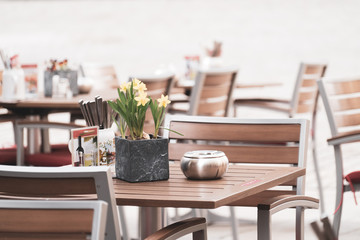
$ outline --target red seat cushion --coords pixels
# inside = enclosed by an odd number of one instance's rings
[[[68,145],[66,144],[53,144],[55,145],[51,145],[51,153],[38,153],[30,155],[29,154],[25,156],[25,161],[27,165],[40,166],[61,166],[68,165],[72,163],[71,158],[71,154],[68,149]]]
[[[348,182],[353,184],[354,183],[360,183],[360,171],[355,171],[353,172],[352,172],[346,175],[345,178]]]
[[[357,203],[357,202],[355,194],[355,189],[353,185],[353,184],[357,184],[360,183],[360,171],[355,171],[353,172],[352,172],[346,175],[345,178],[346,181],[349,182],[350,187],[354,195],[355,201],[356,205]]]
[[[51,145],[52,153],[38,153],[30,155],[26,153],[25,160],[25,164],[35,166],[62,166],[71,164],[71,155],[68,149],[68,144],[55,144]],[[0,149],[0,164],[11,165],[16,165],[16,147],[12,147],[10,148],[6,148]]]
[[[4,148],[0,149],[0,164],[9,165],[16,165],[16,147],[12,147],[10,148]]]

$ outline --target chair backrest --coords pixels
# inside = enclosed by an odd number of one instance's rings
[[[198,70],[195,81],[195,85],[191,92],[190,99],[190,106],[189,110],[188,115],[195,115],[218,116],[227,116],[232,102],[232,94],[238,70],[237,68],[233,67],[226,68],[215,68],[207,70]]]
[[[187,116],[171,115],[167,115],[165,122],[165,127],[183,134],[183,136],[170,131],[165,131],[164,137],[169,138],[169,159],[177,161],[181,159],[184,154],[189,151],[200,150],[216,150],[223,151],[228,158],[230,163],[263,164],[276,164],[280,166],[288,165],[306,167],[306,159],[309,121],[301,119],[260,119],[258,120],[221,117]],[[295,181],[287,184],[293,187],[297,187],[297,194],[304,194],[304,176]]]
[[[345,133],[351,131],[355,128],[360,126],[360,77],[356,78],[338,79],[323,78],[318,81],[319,91],[323,101],[327,115],[331,131],[332,136],[336,136],[340,132]]]
[[[15,127],[15,138],[17,147],[16,150],[16,162],[19,167],[25,165],[24,137],[24,128],[31,129],[40,129],[44,131],[47,131],[52,128],[55,129],[59,129],[70,130],[70,129],[83,127],[83,126],[71,123],[54,122],[44,121],[21,120],[16,122]],[[42,145],[43,151],[48,153],[51,152],[51,149],[48,137],[45,133],[44,135]],[[51,164],[50,162],[55,159],[61,160],[56,157],[59,156],[55,156],[51,157],[45,157],[45,159],[37,162],[42,162],[48,166],[60,166],[60,163],[55,163]],[[60,161],[63,163],[65,163],[68,161],[72,162],[70,155],[63,155],[66,159]],[[30,149],[29,153],[34,154]],[[29,141],[28,144],[32,144]]]
[[[93,89],[99,90],[103,89],[107,89],[111,88],[115,89],[119,87],[119,83],[116,71],[113,65],[91,64],[82,64],[81,67],[85,76],[94,80],[93,85]]]
[[[68,200],[90,198],[105,201],[108,205],[106,231],[106,239],[120,239],[120,233],[119,216],[117,211],[111,172],[109,167],[30,167],[8,166],[2,166],[0,169],[0,198],[4,198],[11,199],[11,198],[29,200],[40,200],[45,198],[48,200],[60,200],[58,199]]]
[[[301,63],[300,67],[296,81],[290,105],[291,108],[290,117],[292,117],[296,114],[307,113],[313,113],[317,101],[318,95],[318,90],[317,86],[316,81],[324,76],[327,66],[326,64],[319,64]]]
[[[2,219],[0,226],[0,235],[2,239],[28,239],[59,239],[89,239],[90,235],[92,240],[103,240],[105,236],[105,231],[107,207],[107,203],[103,201],[48,201],[44,200],[40,201],[30,200],[0,200],[0,219]]]
[[[143,75],[133,75],[129,77],[129,81],[132,81],[133,78],[136,78],[146,84],[147,89],[147,93],[152,99],[156,101],[156,99],[160,98],[163,93],[164,97],[165,95],[169,95],[172,88],[173,88],[175,76],[175,75],[171,73],[169,74],[165,74]],[[149,108],[146,114],[144,127],[144,131],[147,133],[154,133],[154,124],[153,119],[150,108]]]

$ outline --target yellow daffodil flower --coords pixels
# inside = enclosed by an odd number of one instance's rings
[[[143,93],[147,90],[146,86],[147,85],[141,82],[135,87],[134,85],[134,88],[136,91],[137,89],[139,93]]]
[[[132,80],[133,84],[133,88],[136,89],[137,89],[137,88],[141,83],[141,81],[136,78],[133,78],[133,82]]]
[[[137,102],[137,106],[141,106],[139,105],[145,106],[147,102],[149,102],[150,101],[148,97],[147,98],[147,93],[143,92],[142,93],[140,92],[139,96],[138,96],[134,98]]]
[[[120,90],[120,91],[124,92],[125,94],[127,90],[130,86],[131,84],[131,82],[127,82],[122,84],[121,83]]]
[[[171,102],[172,101],[168,100],[168,96],[164,96],[162,93],[161,98],[157,99],[157,100],[159,104],[157,105],[160,107],[164,107],[165,109],[167,105],[171,103]]]

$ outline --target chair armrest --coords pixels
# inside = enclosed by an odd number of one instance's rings
[[[348,143],[355,142],[360,140],[360,131],[351,131],[353,132],[345,133],[341,134],[341,133],[334,137],[328,139],[327,141],[329,145],[338,145]]]
[[[15,121],[19,119],[24,119],[24,116],[12,113],[11,113],[7,112],[9,113],[0,114],[0,122],[6,122]]]
[[[270,211],[273,213],[275,213],[281,210],[294,207],[299,207],[297,206],[308,208],[312,208],[317,209],[319,206],[319,199],[314,198],[312,197],[301,195],[283,195],[281,196],[273,197],[258,205],[258,209],[261,210],[265,210]]]
[[[85,126],[72,123],[55,122],[45,121],[44,120],[40,121],[26,120],[20,120],[22,121],[17,121],[16,126],[22,128],[40,128],[44,129],[49,128],[55,128],[68,129],[85,127]]]
[[[266,98],[234,98],[234,100],[236,103],[247,102],[254,102],[256,101],[261,103],[262,102],[280,103],[282,103],[290,104],[289,100],[282,99]]]
[[[182,221],[176,222],[166,227],[161,229],[144,239],[147,240],[159,240],[172,239],[176,239],[190,233],[201,232],[204,234],[202,238],[195,238],[198,239],[206,239],[206,219],[204,218],[190,218],[192,219],[187,219]]]
[[[249,83],[250,84],[242,83],[238,83],[236,84],[236,88],[253,88],[268,87],[279,86],[283,85],[282,83],[278,82],[272,82],[270,83],[259,83],[255,84]]]

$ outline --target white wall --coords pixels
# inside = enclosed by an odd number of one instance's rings
[[[20,53],[23,62],[41,62],[50,58],[67,58],[73,62],[109,62],[115,64],[122,81],[126,80],[129,73],[150,72],[163,64],[172,64],[180,73],[184,68],[184,55],[191,54],[204,55],[204,45],[209,44],[216,39],[223,41],[223,58],[225,63],[238,65],[241,69],[238,80],[247,82],[258,81],[294,81],[300,60],[329,62],[328,76],[347,76],[360,75],[360,19],[359,15],[360,1],[356,0],[194,0],[167,0],[79,1],[58,1],[0,1],[0,47]]]

